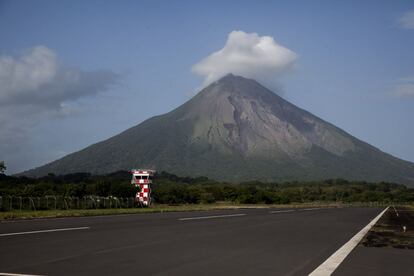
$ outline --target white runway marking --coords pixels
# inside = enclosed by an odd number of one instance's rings
[[[293,212],[296,210],[290,209],[288,210],[282,210],[272,211],[268,212],[271,214],[278,213],[282,213]]]
[[[387,207],[376,217],[367,225],[340,248],[333,254],[323,263],[312,272],[308,276],[324,276],[331,275],[342,262],[359,243],[362,239],[388,209],[390,207]]]
[[[239,214],[220,215],[209,216],[193,217],[181,218],[178,220],[182,221],[193,220],[210,219],[218,218],[233,217],[244,216],[247,214],[241,213]]]
[[[0,271],[0,276],[42,276],[40,275],[27,274],[11,273],[1,273]]]
[[[42,230],[32,231],[20,232],[10,233],[0,234],[0,237],[7,236],[21,235],[32,234],[42,233],[57,232],[66,231],[83,230],[90,229],[90,227],[78,227],[74,228],[68,228],[52,229]]]
[[[324,208],[306,208],[304,209],[300,209],[298,210],[306,211],[317,210],[322,209]]]

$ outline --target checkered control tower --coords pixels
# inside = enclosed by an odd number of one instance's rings
[[[131,184],[135,185],[135,186],[140,188],[140,192],[137,192],[135,200],[141,205],[145,206],[149,206],[151,203],[151,188],[150,186],[152,183],[153,178],[156,171],[155,170],[143,169],[133,169],[132,171],[131,169],[132,177]]]

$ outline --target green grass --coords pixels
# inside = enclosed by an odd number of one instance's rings
[[[49,210],[29,211],[25,210],[21,211],[14,211],[0,212],[0,220],[30,219],[37,218],[47,218],[68,217],[91,216],[113,215],[124,214],[158,213],[165,212],[194,211],[199,211],[232,208],[240,208],[241,206],[232,205],[212,204],[207,205],[199,204],[195,204],[193,205],[179,205],[175,206],[163,205],[157,205],[146,208],[122,208],[100,209],[82,209],[60,210]]]
[[[25,210],[19,211],[19,210],[0,212],[0,220],[11,220],[24,219],[45,218],[73,217],[88,216],[96,216],[109,215],[128,214],[159,213],[164,212],[203,211],[225,209],[257,208],[296,208],[319,207],[330,207],[334,208],[339,207],[357,207],[384,206],[381,204],[373,204],[361,203],[343,204],[335,202],[331,203],[312,202],[312,203],[287,204],[281,205],[251,204],[237,204],[225,202],[219,202],[221,203],[207,204],[196,204],[174,205],[167,205],[155,204],[148,208],[123,208],[101,209],[82,209],[60,210],[43,210],[35,211]]]

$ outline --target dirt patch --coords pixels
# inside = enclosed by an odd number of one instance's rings
[[[390,247],[404,249],[414,249],[414,207],[398,207],[390,207],[388,210],[368,233],[364,238],[361,243],[362,246],[371,247]]]

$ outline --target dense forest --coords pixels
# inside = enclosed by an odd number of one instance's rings
[[[358,181],[350,181],[339,179],[311,182],[264,183],[255,181],[235,184],[215,181],[204,177],[193,178],[189,177],[181,177],[162,171],[155,176],[155,182],[152,186],[152,197],[154,202],[163,204],[208,203],[223,201],[246,204],[262,203],[267,204],[282,204],[318,201],[333,202],[414,202],[414,189],[410,189],[402,185],[390,183],[370,183]],[[38,197],[51,195],[73,197],[96,196],[109,197],[134,197],[138,189],[130,184],[131,174],[125,170],[105,175],[92,175],[88,173],[79,173],[56,176],[52,174],[39,178],[34,178],[11,176],[0,174],[0,196]]]

